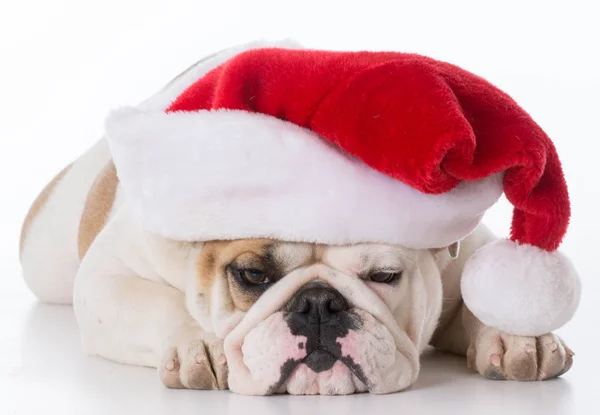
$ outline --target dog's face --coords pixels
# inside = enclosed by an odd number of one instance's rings
[[[197,259],[195,277],[188,288],[188,308],[203,327],[224,339],[229,369],[229,386],[233,391],[248,394],[265,394],[287,392],[297,394],[343,394],[365,391],[380,393],[394,392],[408,387],[417,377],[419,369],[419,354],[433,332],[441,309],[442,287],[435,254],[428,250],[412,250],[382,245],[357,245],[342,247],[280,242],[268,240],[242,240],[238,241],[206,243]]]

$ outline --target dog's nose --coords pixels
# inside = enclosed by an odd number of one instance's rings
[[[327,322],[333,318],[339,313],[348,310],[348,304],[343,296],[335,289],[328,285],[316,283],[314,284],[310,283],[302,289],[297,292],[289,302],[287,307],[288,311],[305,315],[311,324],[322,324]]]

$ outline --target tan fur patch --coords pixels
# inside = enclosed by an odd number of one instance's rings
[[[22,253],[27,234],[34,220],[45,205],[56,186],[70,169],[72,165],[72,163],[61,170],[42,190],[32,204],[27,214],[22,227],[20,238],[20,253]]]
[[[218,271],[216,265],[218,259],[219,253],[222,249],[223,242],[206,242],[204,245],[196,263],[196,277],[198,281],[198,291],[205,296],[207,300],[209,299],[210,289]]]
[[[80,222],[78,238],[78,249],[80,260],[84,256],[96,237],[104,227],[107,221],[115,199],[118,183],[117,172],[114,164],[111,160],[100,172],[89,191],[81,218]]]

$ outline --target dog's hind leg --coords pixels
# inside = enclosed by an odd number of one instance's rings
[[[34,295],[43,302],[68,304],[72,302],[74,280],[80,263],[78,252],[78,233],[81,217],[88,193],[100,171],[110,159],[110,154],[106,140],[102,139],[75,161],[66,167],[49,182],[34,201],[23,223],[20,244],[20,258],[25,282]]]

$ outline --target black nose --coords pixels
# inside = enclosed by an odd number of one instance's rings
[[[333,318],[339,313],[348,310],[348,305],[344,297],[336,290],[328,285],[320,283],[309,283],[302,289],[297,292],[289,302],[287,307],[288,311],[301,314],[306,316],[310,324],[322,324],[327,322]]]

